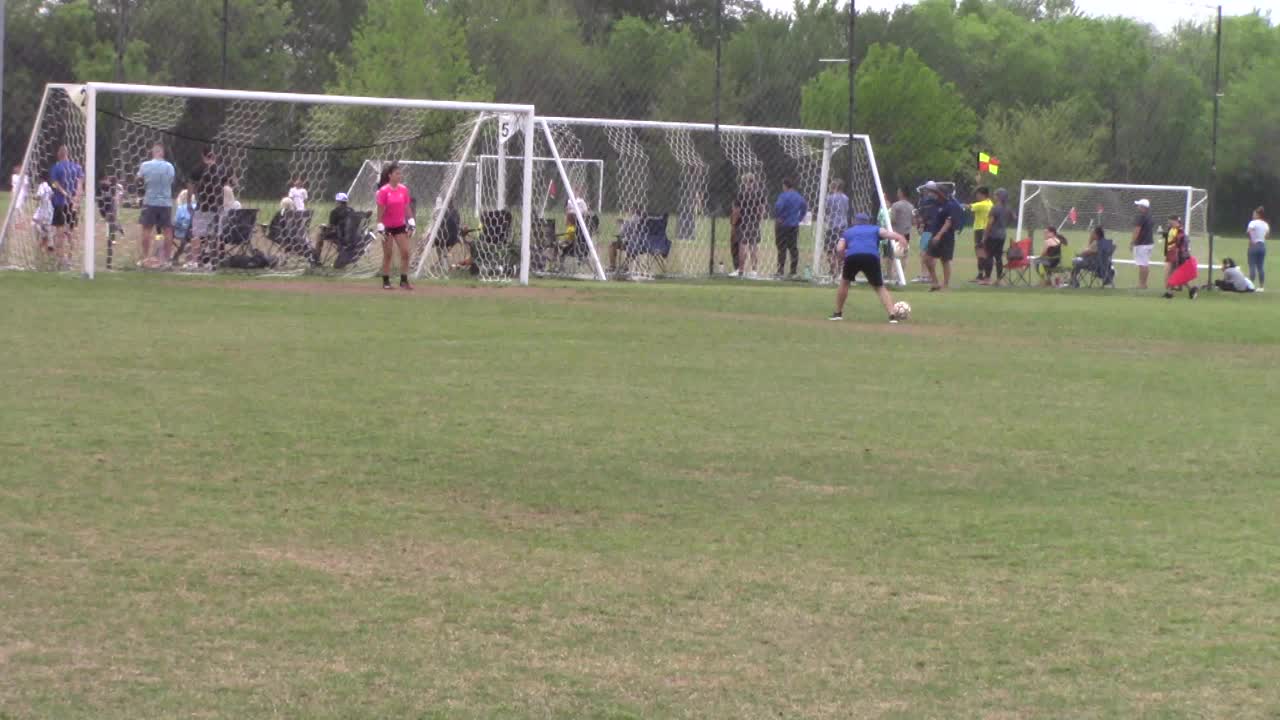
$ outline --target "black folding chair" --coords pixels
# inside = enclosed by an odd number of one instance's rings
[[[668,233],[669,218],[668,214],[655,215],[646,215],[643,222],[642,231],[637,237],[630,240],[630,245],[626,248],[629,266],[636,261],[643,262],[646,258],[651,259],[655,262],[659,273],[665,272],[665,262],[670,253],[671,243]],[[652,272],[642,273],[652,275]]]
[[[511,237],[513,220],[510,211],[504,209],[480,212],[480,216],[482,227],[478,236],[471,244],[472,263],[471,268],[472,275],[479,275],[483,274],[487,277],[503,276],[507,277],[514,276],[518,271],[520,262],[519,255],[519,248],[513,248]]]

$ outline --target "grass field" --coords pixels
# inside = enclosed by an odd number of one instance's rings
[[[1280,451],[1276,450],[1280,301],[1271,295],[1164,301],[1155,293],[961,290],[941,296],[910,290],[914,322],[888,327],[865,289],[854,291],[846,323],[829,323],[830,290],[765,284],[574,284],[527,289],[422,285],[416,294],[365,292],[366,284],[106,275],[91,283],[53,275],[0,274],[3,333],[0,502],[0,718],[278,717],[897,718],[1280,718]]]

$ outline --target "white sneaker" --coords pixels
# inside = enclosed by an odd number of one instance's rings
[[[728,277],[732,278],[736,278],[740,276],[740,272],[738,270],[734,270],[728,274]]]
[[[755,271],[748,273],[747,276],[750,279],[754,279],[758,278],[758,274]]]
[[[1261,287],[1257,287],[1256,290],[1256,292],[1261,293],[1265,291],[1265,288]]]

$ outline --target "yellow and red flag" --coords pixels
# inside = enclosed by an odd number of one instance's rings
[[[978,166],[979,172],[984,172],[993,175],[999,175],[1000,160],[984,152],[978,154]]]

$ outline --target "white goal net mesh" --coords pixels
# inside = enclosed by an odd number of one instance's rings
[[[403,165],[404,182],[412,192],[415,224],[409,273],[443,277],[468,260],[468,242],[483,236],[483,259],[463,269],[490,279],[509,279],[518,273],[523,156],[514,142],[507,207],[492,207],[494,223],[482,234],[477,209],[476,155],[497,151],[501,123],[513,123],[510,115],[443,105],[378,105],[376,100],[233,94],[223,97],[166,87],[165,94],[97,91],[96,173],[85,173],[85,90],[77,86],[49,86],[20,173],[29,191],[17,196],[0,235],[0,266],[24,269],[79,269],[84,266],[84,192],[72,189],[66,202],[73,211],[50,219],[41,209],[41,183],[49,179],[61,147],[82,176],[96,175],[94,266],[100,270],[165,269],[190,272],[310,273],[367,276],[378,274],[382,259],[381,240],[371,232],[376,222],[375,198],[380,171],[405,158],[428,162]],[[141,222],[145,199],[140,167],[158,145],[176,171],[169,191],[172,234],[143,239]],[[339,190],[352,196],[343,209],[334,202]],[[70,216],[76,228],[52,225]]]
[[[742,268],[758,277],[776,277],[779,272],[779,249],[774,240],[773,205],[785,179],[791,179],[810,208],[799,235],[797,275],[820,279],[827,274],[827,262],[814,268],[815,244],[821,245],[816,219],[824,204],[830,179],[844,175],[845,168],[829,164],[838,146],[829,133],[723,126],[718,135],[712,125],[634,121],[608,121],[574,118],[538,118],[534,150],[539,157],[561,157],[567,171],[583,159],[598,159],[604,176],[600,192],[574,180],[593,247],[587,248],[564,192],[536,215],[532,269],[545,276],[590,276],[593,250],[610,275],[620,277],[697,277],[734,272],[740,261],[751,259],[739,249],[749,244],[755,250],[754,265]],[[879,192],[868,144],[855,146],[857,172],[852,197],[854,211],[876,212]],[[554,165],[535,165],[534,190],[563,183]],[[789,277],[792,269],[789,261],[780,271]],[[737,228],[730,227],[733,216],[742,219]],[[603,202],[592,202],[592,195],[603,195]]]
[[[1039,252],[1045,228],[1052,226],[1067,238],[1070,247],[1083,248],[1087,243],[1089,234],[1094,227],[1101,226],[1118,247],[1127,247],[1137,216],[1137,200],[1149,201],[1151,219],[1157,228],[1155,242],[1160,243],[1160,235],[1172,216],[1182,220],[1191,239],[1207,236],[1207,192],[1201,189],[1186,187],[1138,186],[1111,184],[1064,183],[1045,181],[1024,181],[1019,216],[1021,237],[1032,237],[1034,251]]]

